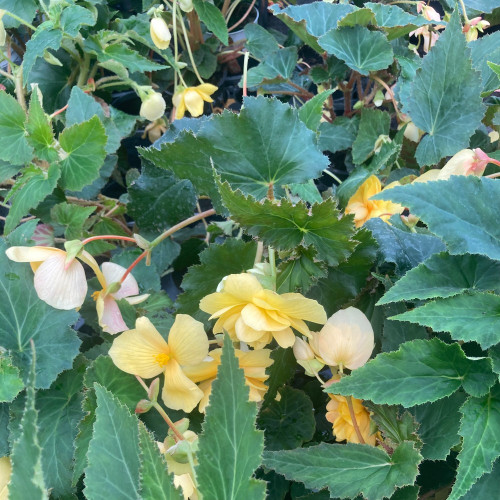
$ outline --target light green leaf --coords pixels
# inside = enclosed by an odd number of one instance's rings
[[[81,238],[83,235],[83,228],[85,223],[93,212],[95,212],[96,207],[86,207],[64,202],[55,205],[51,210],[51,215],[53,222],[65,227],[65,236],[67,240],[71,240]]]
[[[272,84],[286,82],[291,76],[294,69],[297,64],[297,48],[293,46],[280,49],[270,54],[257,66],[248,70],[248,74],[247,83],[248,87],[254,87],[263,84]]]
[[[337,117],[332,123],[324,122],[320,124],[318,130],[320,134],[318,142],[318,147],[323,151],[328,151],[332,153],[350,148],[357,136],[357,132],[359,125],[359,118],[356,116],[350,119],[345,117]]]
[[[54,148],[54,137],[49,118],[45,113],[41,104],[37,90],[33,91],[31,95],[28,119],[26,126],[29,135],[27,138],[28,142],[34,149],[34,153],[39,159],[44,160],[50,163],[57,160],[58,156],[57,152]]]
[[[150,266],[146,266],[145,258],[136,265],[133,274],[139,285],[141,293],[153,291],[160,291],[161,287],[160,278],[158,271],[153,261]],[[111,262],[115,263],[127,268],[137,259],[142,252],[142,249],[129,247],[125,249],[117,251],[111,258]]]
[[[265,444],[266,450],[272,450],[293,449],[302,446],[304,442],[310,441],[313,437],[316,426],[313,404],[309,397],[302,391],[287,386],[279,391],[281,397],[279,401],[274,400],[264,408],[260,413],[257,421],[258,425],[265,433]]]
[[[462,386],[470,394],[479,396],[486,393],[496,379],[491,370],[491,362],[487,357],[475,360],[467,358],[457,343],[446,344],[437,338],[429,340],[416,340],[402,344],[398,352],[382,353],[362,367],[352,372],[350,376],[342,378],[339,382],[327,388],[326,392],[345,395],[352,395],[361,399],[367,399],[379,404],[399,404],[408,407],[436,400],[450,395]]]
[[[444,240],[451,254],[459,254],[468,253],[485,255],[491,259],[500,260],[500,227],[497,223],[496,203],[500,196],[500,184],[493,179],[483,178],[478,178],[474,176],[453,176],[445,181],[435,181],[427,183],[418,183],[394,188],[375,195],[372,199],[384,199],[402,203],[414,214],[426,223],[430,231]]]
[[[252,55],[261,60],[266,58],[272,53],[277,51],[279,48],[278,42],[272,34],[264,28],[257,24],[251,23],[245,25],[244,29],[246,40],[245,45]]]
[[[9,431],[8,426],[10,417],[9,416],[9,411],[10,405],[7,403],[0,403],[0,457],[3,457],[9,455]]]
[[[493,466],[492,472],[484,474],[471,488],[465,495],[461,497],[461,500],[474,500],[495,498],[498,492],[498,485],[500,482],[500,461],[498,458]]]
[[[363,26],[367,26],[372,24],[376,24],[374,13],[368,8],[360,8],[348,14],[339,21],[337,25],[338,28],[343,27],[353,27],[357,25]]]
[[[446,29],[427,56],[423,60],[422,65],[410,87],[409,95],[402,94],[401,98],[406,112],[418,128],[428,133],[420,142],[416,151],[416,159],[420,165],[431,165],[437,163],[443,157],[454,154],[461,149],[468,147],[470,137],[479,126],[485,110],[480,97],[482,85],[480,75],[471,67],[470,52],[467,47],[459,16],[458,9],[456,9]]]
[[[495,32],[481,37],[474,41],[469,42],[468,46],[471,50],[472,64],[475,69],[481,72],[482,88],[482,95],[488,95],[499,87],[500,83],[499,76],[488,62],[499,65],[500,61],[500,32]]]
[[[12,402],[24,387],[24,384],[20,376],[18,367],[12,365],[11,359],[3,354],[0,354],[0,402]]]
[[[376,141],[382,135],[388,136],[390,125],[390,117],[388,113],[375,109],[363,109],[361,113],[361,118],[357,135],[352,147],[353,161],[357,164],[362,164],[373,154]]]
[[[371,31],[364,27],[360,26],[356,26],[352,28],[345,28],[333,29],[329,31],[319,39],[319,45],[330,54],[334,55],[346,63],[353,70],[367,76],[372,71],[376,71],[387,68],[393,62],[394,56],[392,48],[385,35],[379,32]]]
[[[496,8],[500,7],[500,3],[496,0],[464,0],[465,5],[468,9],[472,9],[479,12],[484,13],[490,13]]]
[[[68,155],[60,164],[62,169],[61,180],[64,188],[72,190],[80,190],[84,187],[92,183],[99,175],[99,171],[104,161],[106,155],[105,151],[105,147],[107,139],[104,128],[101,123],[98,117],[95,116],[89,120],[66,129],[59,135],[59,141],[62,148]]]
[[[361,494],[366,500],[380,500],[391,495],[397,487],[413,484],[418,473],[418,465],[422,458],[411,442],[403,442],[390,457],[383,449],[360,444],[334,445],[323,443],[317,446],[287,451],[272,451],[264,453],[264,465],[283,475],[291,480],[303,482],[308,488],[318,490],[328,486],[332,497],[336,496],[354,498]]]
[[[141,465],[140,472],[141,493],[140,496],[141,500],[180,500],[182,496],[180,491],[176,489],[173,483],[173,476],[168,474],[166,461],[160,453],[158,446],[153,435],[150,434],[144,424],[139,423],[139,443],[141,454],[140,461]]]
[[[70,5],[64,9],[61,15],[60,21],[62,30],[71,37],[76,37],[82,26],[94,26],[97,20],[89,9],[83,7],[78,5]]]
[[[133,50],[124,44],[114,44],[108,46],[98,53],[97,55],[99,62],[114,61],[120,63],[132,73],[137,72],[156,71],[167,68],[167,66],[158,64],[139,54],[137,51]]]
[[[266,244],[285,250],[301,245],[306,246],[313,246],[319,258],[325,260],[328,264],[333,266],[346,259],[353,251],[357,243],[353,238],[355,230],[352,219],[348,217],[339,218],[339,213],[334,200],[330,198],[320,203],[314,203],[310,209],[303,201],[294,205],[284,198],[279,205],[268,199],[261,203],[250,197],[245,197],[241,192],[232,191],[228,183],[223,183],[219,188],[223,202],[231,214],[231,218],[246,228],[248,233],[259,238]]]
[[[31,23],[35,16],[38,6],[37,0],[2,0],[1,7],[6,10],[14,14],[27,22]],[[6,14],[2,20],[5,24],[5,28],[18,27],[21,23]]]
[[[26,51],[23,60],[23,79],[25,85],[34,81],[31,74],[31,71],[37,59],[43,56],[45,51],[49,49],[53,49],[56,50],[60,48],[63,34],[61,30],[53,28],[52,22],[48,21],[47,22],[38,27],[31,38],[26,45]]]
[[[33,151],[26,138],[25,125],[26,115],[22,108],[14,98],[3,90],[0,94],[0,160],[17,164],[24,164],[28,162],[32,159]]]
[[[193,0],[193,6],[201,21],[206,25],[207,29],[213,33],[224,45],[228,45],[228,30],[225,19],[220,10],[213,4],[206,0]]]
[[[305,123],[308,128],[314,131],[317,130],[321,120],[323,112],[323,105],[324,103],[334,91],[334,89],[330,89],[322,92],[316,95],[299,108],[299,116],[301,120]]]
[[[461,293],[467,290],[494,291],[500,294],[500,263],[479,255],[453,255],[443,252],[434,255],[407,273],[379,300],[378,305],[405,300],[434,298],[439,297],[450,297]]]
[[[463,438],[462,449],[458,456],[459,465],[455,482],[449,500],[456,500],[462,497],[483,474],[491,472],[493,463],[500,455],[500,441],[498,437],[498,429],[500,425],[500,386],[498,382],[487,395],[481,398],[471,398],[461,407],[462,418],[460,429],[460,434]]]
[[[213,383],[210,397],[203,426],[203,434],[199,436],[198,464],[196,471],[200,492],[205,500],[218,500],[222,498],[237,500],[263,500],[265,496],[266,483],[252,478],[254,471],[260,466],[263,448],[263,433],[255,428],[257,409],[256,404],[248,401],[249,390],[245,383],[243,371],[239,366],[232,344],[227,335],[216,379]]]
[[[0,345],[9,350],[14,364],[19,369],[24,381],[28,379],[31,362],[30,340],[33,340],[36,350],[37,359],[36,370],[36,388],[48,388],[56,378],[61,371],[71,368],[73,360],[78,353],[80,342],[75,331],[68,326],[74,324],[78,318],[78,314],[74,311],[56,310],[40,300],[37,295],[33,285],[33,273],[28,263],[16,263],[9,260],[5,254],[6,246],[4,242],[0,240],[0,290],[4,300],[0,301]]]
[[[459,408],[465,402],[465,394],[458,392],[446,398],[433,402],[411,408],[410,411],[415,417],[419,425],[418,430],[418,434],[424,444],[420,452],[426,460],[445,460],[449,453],[451,448],[460,442],[460,437],[458,433],[460,424]]]

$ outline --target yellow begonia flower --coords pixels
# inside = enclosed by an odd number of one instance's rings
[[[205,359],[208,353],[208,339],[202,324],[187,315],[178,314],[168,336],[168,342],[166,342],[147,317],[141,317],[137,319],[135,329],[126,331],[114,340],[109,352],[110,357],[118,368],[128,373],[148,379],[156,376],[163,372],[165,377],[162,393],[162,399],[166,406],[172,409],[191,412],[203,396],[202,390],[184,374],[183,367],[198,364]]]
[[[322,306],[314,300],[308,299],[297,293],[288,293],[280,295],[271,290],[265,289],[254,275],[247,273],[228,275],[223,282],[221,291],[209,295],[203,298],[200,303],[200,309],[212,315],[210,319],[218,318],[213,329],[214,333],[220,333],[226,330],[233,340],[239,340],[259,349],[271,342],[273,338],[284,348],[293,346],[295,339],[292,327],[309,338],[311,334],[304,320],[316,323],[324,323],[326,319],[326,314]]]
[[[52,247],[37,246],[29,247],[14,246],[7,249],[6,254],[8,258],[16,262],[29,262],[34,272],[34,286],[39,298],[54,308],[66,310],[78,308],[83,304],[87,291],[87,282],[85,272],[81,263],[75,259],[67,261],[67,253],[63,250]],[[98,265],[94,258],[87,251],[81,251],[77,257],[91,267],[96,273],[100,273]]]
[[[271,350],[267,349],[262,349],[244,352],[240,350],[236,349],[235,354],[238,359],[240,368],[244,370],[245,381],[250,390],[249,393],[249,401],[261,402],[268,388],[264,383],[268,378],[266,372],[266,368],[272,365],[273,361],[270,357]],[[209,353],[209,359],[196,366],[186,367],[184,371],[187,377],[196,383],[201,382],[199,386],[203,391],[204,395],[199,404],[199,411],[204,412],[209,400],[211,392],[212,383],[215,379],[217,374],[217,369],[220,364],[221,360],[222,349],[215,349]]]
[[[352,370],[356,369],[364,365],[370,357],[374,347],[374,333],[370,322],[363,312],[356,308],[352,307],[348,307],[347,309],[341,310],[332,315],[319,333],[317,341],[317,349],[322,359],[330,366],[339,366],[342,370],[344,367]]]
[[[0,500],[8,500],[8,483],[9,483],[12,470],[10,458],[8,457],[2,457],[0,460]]]
[[[380,181],[374,174],[366,180],[361,185],[353,196],[349,200],[345,210],[345,214],[354,214],[354,220],[356,227],[360,227],[368,220],[372,218],[379,217],[386,222],[393,215],[402,211],[401,205],[393,203],[389,201],[379,200],[370,200],[371,197],[381,192],[382,190]]]
[[[173,97],[173,103],[176,108],[175,118],[180,119],[184,117],[186,110],[190,112],[191,116],[197,117],[203,114],[204,102],[210,103],[214,101],[210,96],[219,88],[211,84],[204,83],[195,87],[181,88],[177,90]]]
[[[169,29],[166,23],[161,17],[156,17],[151,19],[150,26],[150,34],[154,44],[156,47],[162,50],[168,48],[172,36]]]
[[[360,443],[352,421],[346,399],[344,396],[329,394],[331,399],[327,405],[326,419],[333,424],[333,433],[338,441],[345,441],[353,443]],[[371,422],[369,413],[363,405],[360,399],[351,398],[355,416],[360,432],[366,444],[375,446],[377,435],[370,432]]]
[[[139,295],[139,287],[134,277],[129,273],[118,290],[112,293],[108,292],[108,287],[114,283],[118,283],[126,272],[126,268],[111,262],[106,262],[102,264],[102,274],[97,275],[99,281],[103,290],[94,293],[93,297],[96,303],[99,324],[106,333],[115,334],[127,330],[128,328],[124,321],[116,300],[124,299],[132,305],[139,304],[148,298],[149,294]]]

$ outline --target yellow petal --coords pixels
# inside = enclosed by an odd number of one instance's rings
[[[157,357],[160,354],[170,355],[170,353],[167,343],[152,324],[147,317],[142,317],[137,319],[135,329],[126,331],[114,340],[109,352],[109,354],[116,366],[123,371],[146,378],[150,378],[160,374],[166,366],[158,362]]]
[[[236,321],[235,327],[235,331],[238,339],[241,341],[249,343],[251,342],[255,342],[261,339],[266,332],[259,330],[255,330],[247,325],[241,317]]]
[[[185,91],[184,98],[184,102],[187,109],[193,117],[197,117],[203,114],[204,102],[202,98],[196,90],[189,88]]]
[[[14,246],[7,249],[5,253],[9,259],[18,262],[41,262],[57,254],[67,255],[65,251],[52,247],[35,246],[31,247]]]
[[[162,394],[163,401],[167,407],[176,410],[182,410],[188,413],[192,411],[199,402],[203,396],[203,391],[184,374],[179,364],[175,359],[171,359],[167,364],[164,371],[165,379]]]
[[[235,297],[231,295],[226,293],[217,292],[206,296],[200,301],[199,308],[203,311],[209,313],[215,317],[219,316],[230,309],[230,308],[243,303],[244,302]]]
[[[8,456],[0,458],[0,500],[8,500],[8,483],[9,483],[12,470],[10,459]]]
[[[202,390],[204,394],[199,404],[199,411],[204,414],[207,404],[208,406],[210,395],[211,395],[212,383],[215,378],[212,378],[199,384],[200,391],[201,390]]]
[[[325,322],[327,318],[325,310],[316,300],[308,299],[297,293],[288,293],[281,295],[285,302],[279,310],[290,317],[321,324]]]
[[[103,289],[106,285],[106,281],[100,269],[98,264],[92,255],[87,252],[88,251],[83,250],[78,256],[79,259],[90,267],[96,275],[100,284]]]
[[[255,351],[245,351],[236,350],[236,354],[239,360],[239,364],[241,368],[245,369],[251,367],[263,367],[265,368],[272,365],[274,361],[270,357],[271,352],[268,348]]]
[[[202,94],[210,96],[219,89],[218,88],[218,87],[214,85],[205,83],[197,86],[196,89],[200,94]]]
[[[170,349],[172,357],[181,365],[194,365],[202,362],[208,354],[209,345],[207,335],[201,322],[195,320],[188,315],[178,314],[168,336],[168,345]]]
[[[233,296],[241,302],[251,302],[254,296],[263,289],[263,287],[255,276],[247,273],[242,273],[240,274],[235,274],[227,276],[224,284],[223,293]]]
[[[175,118],[177,119],[181,119],[185,116],[186,108],[184,98],[185,91],[183,91],[173,95],[172,101],[174,105],[176,108],[176,113]]]
[[[241,314],[242,318],[246,325],[255,330],[268,331],[277,331],[281,330],[285,327],[289,326],[290,322],[286,325],[275,321],[268,316],[265,311],[259,308],[252,304],[248,304],[242,309]]]
[[[291,328],[287,328],[277,332],[272,332],[273,336],[279,345],[284,348],[291,347],[295,344],[295,336]]]
[[[221,362],[213,359],[209,361],[203,361],[196,365],[184,366],[183,370],[186,376],[191,380],[196,383],[204,381],[211,378],[215,378],[217,373],[217,366]]]

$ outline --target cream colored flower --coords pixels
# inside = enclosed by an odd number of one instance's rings
[[[381,184],[378,178],[374,174],[364,181],[353,196],[349,200],[345,210],[345,214],[354,214],[354,220],[356,227],[360,227],[368,220],[372,218],[379,217],[386,222],[393,215],[402,211],[401,205],[393,203],[389,201],[379,200],[371,200],[370,198],[382,191]]]
[[[186,87],[188,88],[179,87],[173,97],[173,103],[176,108],[176,113],[175,118],[180,119],[184,117],[186,110],[190,112],[191,116],[197,117],[203,114],[204,102],[210,103],[214,101],[210,96],[217,91],[217,87],[213,85],[205,83],[194,87]]]
[[[147,93],[142,102],[140,110],[140,116],[150,121],[154,121],[160,118],[165,114],[166,104],[161,94],[157,92],[152,91]]]
[[[8,258],[16,262],[29,262],[34,272],[34,286],[39,298],[54,308],[66,310],[78,308],[83,304],[87,291],[87,282],[84,269],[81,263],[75,259],[68,260],[66,251],[57,248],[40,246],[27,247],[15,246],[7,249],[6,254]],[[82,251],[78,254],[78,258],[90,266],[96,273],[100,273],[98,265],[93,257],[87,251]]]
[[[292,347],[295,341],[295,336],[292,327],[309,338],[311,334],[305,322],[324,323],[326,319],[326,314],[322,306],[314,300],[308,299],[297,293],[288,293],[280,295],[273,291],[264,288],[254,275],[247,273],[228,275],[223,283],[222,290],[204,297],[200,303],[200,309],[212,315],[210,319],[218,318],[213,329],[214,333],[228,332],[232,339],[245,342],[258,349],[263,347],[275,339],[281,347]]]
[[[148,298],[149,294],[139,295],[139,287],[134,277],[129,273],[117,291],[111,291],[114,286],[119,283],[126,271],[126,268],[111,262],[104,262],[101,267],[103,273],[97,276],[103,289],[94,293],[93,297],[96,303],[99,324],[106,333],[115,334],[127,330],[128,328],[124,321],[116,300],[124,299],[132,305],[139,304]]]
[[[317,341],[318,333],[314,332],[311,332],[312,338],[309,343],[301,338],[296,337],[293,349],[294,355],[298,364],[304,368],[306,375],[311,376],[316,376],[326,363],[322,360],[317,350]]]
[[[238,359],[240,368],[244,370],[245,382],[249,389],[249,401],[261,402],[268,388],[264,383],[268,378],[266,372],[266,368],[272,365],[273,361],[270,357],[271,350],[267,349],[262,349],[246,352],[236,349],[235,354]],[[199,405],[199,411],[204,412],[209,401],[209,397],[211,393],[212,383],[215,379],[217,374],[217,369],[221,361],[222,348],[211,351],[207,359],[198,365],[194,366],[186,367],[184,371],[187,377],[197,383],[201,382],[199,386],[204,393]]]
[[[318,350],[321,357],[329,366],[339,366],[341,370],[345,368],[352,370],[356,369],[364,365],[370,357],[374,347],[374,334],[373,329],[369,321],[362,311],[353,307],[338,311],[330,317],[320,332],[318,338]]]
[[[205,359],[208,353],[208,338],[203,328],[203,324],[186,315],[178,314],[168,336],[168,341],[164,340],[148,318],[142,317],[137,319],[135,329],[126,331],[114,340],[109,352],[110,356],[117,367],[123,371],[148,379],[156,376],[163,372],[165,377],[162,393],[162,399],[167,407],[177,410],[181,409],[186,412],[191,412],[203,396],[203,392],[183,373],[183,367],[198,364]]]
[[[151,19],[150,26],[150,34],[152,39],[155,46],[162,50],[168,48],[171,38],[171,34],[169,29],[165,21],[160,17],[155,17]]]
[[[12,469],[10,458],[8,456],[0,458],[0,500],[8,500],[8,484],[10,480]]]

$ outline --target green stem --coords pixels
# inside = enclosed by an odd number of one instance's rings
[[[342,181],[334,174],[327,169],[324,169],[323,172],[331,177],[340,184],[342,184]]]
[[[470,22],[470,21],[468,17],[466,12],[466,8],[463,0],[459,0],[463,13],[464,18],[467,24],[468,23]]]
[[[27,108],[26,103],[24,90],[23,83],[23,66],[21,65],[18,70],[16,74],[15,83],[15,91],[17,99],[22,108],[26,111]]]
[[[271,275],[273,280],[273,284],[274,290],[276,290],[276,286],[277,272],[276,267],[275,250],[274,248],[269,246],[268,249],[269,262],[271,267]]]
[[[82,87],[86,84],[90,66],[90,56],[87,52],[86,54],[85,52],[84,57],[77,82],[77,87]]]
[[[183,34],[186,44],[186,48],[195,74],[201,85],[205,83],[199,74],[192,52],[190,44],[189,39],[182,15],[178,16],[180,21]]]
[[[24,25],[31,29],[31,30],[36,31],[36,27],[31,24],[23,19],[7,10],[4,10],[4,15],[7,16],[11,17],[19,22]]]

